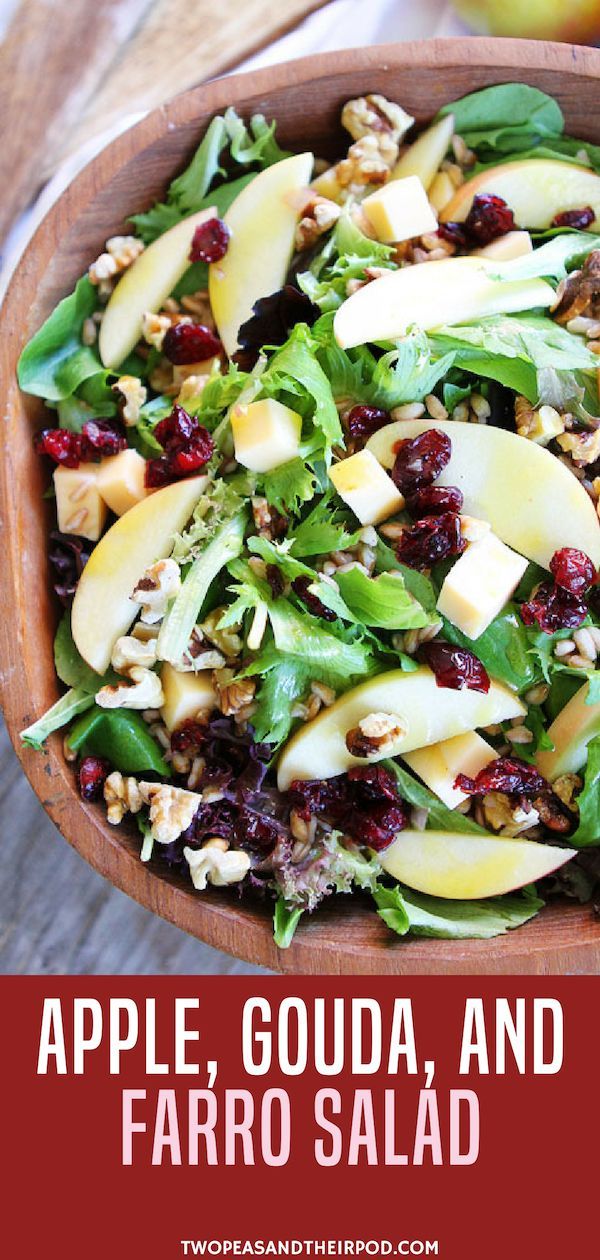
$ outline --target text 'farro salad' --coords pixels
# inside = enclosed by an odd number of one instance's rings
[[[244,121],[232,109],[213,119],[190,166],[171,183],[164,202],[132,217],[132,235],[115,236],[21,353],[20,388],[45,400],[52,414],[34,443],[51,465],[57,520],[48,545],[56,593],[64,608],[54,642],[57,675],[67,690],[21,737],[36,749],[59,727],[84,800],[104,800],[109,823],[139,827],[142,861],[161,859],[203,893],[213,884],[273,899],[276,942],[287,947],[302,915],[331,893],[361,891],[395,933],[457,938],[494,936],[527,921],[557,892],[592,901],[600,884],[600,519],[600,148],[567,137],[559,104],[535,88],[510,83],[477,92],[447,106],[421,131],[402,107],[376,94],[346,102],[341,114],[351,147],[332,167],[310,153],[286,154],[261,114]]]

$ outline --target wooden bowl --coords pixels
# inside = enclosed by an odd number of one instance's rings
[[[86,806],[78,797],[71,768],[63,761],[61,734],[50,739],[46,756],[21,748],[18,732],[46,710],[60,694],[53,668],[52,644],[58,613],[49,587],[46,556],[51,507],[42,498],[48,474],[32,451],[31,432],[41,424],[42,403],[20,394],[15,380],[16,363],[21,347],[102,248],[106,238],[125,229],[127,215],[152,204],[191,156],[211,116],[232,104],[246,114],[259,110],[278,120],[278,138],[287,147],[333,157],[345,147],[338,120],[344,100],[372,90],[399,101],[423,123],[443,104],[481,86],[520,79],[558,97],[571,134],[600,143],[599,94],[600,53],[565,45],[490,39],[452,39],[327,54],[213,82],[183,94],[113,142],[77,177],[45,218],[23,256],[5,299],[0,352],[5,450],[0,485],[4,545],[1,575],[4,621],[1,644],[1,689],[7,724],[24,769],[44,807],[65,837],[94,868],[138,901],[190,933],[229,953],[272,969],[302,973],[400,974],[405,973],[531,973],[598,972],[600,956],[600,926],[589,908],[560,904],[548,908],[530,925],[490,942],[402,941],[391,935],[368,904],[357,897],[336,899],[302,924],[290,949],[280,952],[273,943],[269,908],[238,902],[234,892],[197,894],[189,884],[168,874],[161,861],[141,865],[138,841],[106,825],[101,808]]]

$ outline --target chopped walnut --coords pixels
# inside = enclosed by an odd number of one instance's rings
[[[536,809],[532,807],[526,809],[519,804],[515,806],[506,794],[494,791],[484,796],[482,803],[482,807],[486,825],[492,830],[508,837],[517,836],[537,825],[539,821],[539,815]]]
[[[355,141],[374,133],[386,133],[398,146],[415,121],[413,117],[395,103],[378,94],[370,94],[366,96],[350,100],[343,107],[341,118],[342,124]]]
[[[365,186],[371,184],[380,185],[387,182],[394,159],[388,162],[389,150],[386,157],[380,150],[385,141],[383,136],[377,137],[371,135],[363,137],[349,148],[347,157],[336,165],[336,177],[341,187],[347,188],[349,192],[363,191]],[[393,148],[395,143],[391,142]]]
[[[554,319],[561,324],[567,324],[570,320],[583,315],[596,320],[600,320],[600,250],[594,250],[588,256],[582,269],[571,273],[565,280],[561,281],[557,291],[557,301],[553,311]]]
[[[374,266],[364,268],[363,278],[355,277],[349,280],[346,285],[346,295],[350,296],[364,286],[374,280],[389,274],[390,268],[386,268]]]
[[[341,207],[335,202],[312,192],[303,208],[302,215],[296,229],[295,242],[296,249],[300,251],[305,250],[315,244],[319,237],[329,231],[337,221],[341,213]]]
[[[253,678],[235,679],[233,671],[224,669],[215,673],[215,682],[220,710],[226,716],[234,716],[239,718],[252,703],[256,688],[256,683]]]
[[[577,810],[575,799],[579,794],[583,786],[583,782],[580,776],[574,773],[565,773],[553,781],[552,785],[552,789],[555,795],[570,809]]]
[[[169,844],[176,840],[191,824],[201,803],[201,795],[171,785],[162,783],[140,782],[139,788],[143,798],[149,805],[149,815],[152,836],[158,843]]]
[[[201,625],[196,625],[192,631],[188,645],[180,660],[174,666],[180,672],[196,672],[207,669],[221,669],[225,664],[225,657],[205,638]]]
[[[553,791],[544,793],[535,799],[533,804],[539,815],[540,820],[547,829],[558,834],[568,834],[573,828],[573,816],[572,807],[567,807]]]
[[[106,243],[106,251],[100,254],[88,269],[88,276],[91,283],[99,288],[100,292],[106,293],[110,291],[113,279],[127,269],[135,260],[144,249],[144,244],[140,239],[130,236],[116,236],[109,239]]]
[[[126,426],[133,426],[137,424],[140,418],[140,411],[147,398],[147,390],[138,377],[126,375],[119,378],[112,388],[117,397],[119,405],[119,414],[121,419]]]
[[[292,708],[292,716],[300,718],[305,721],[310,721],[317,715],[323,706],[328,707],[332,705],[336,698],[336,692],[330,687],[319,681],[312,681],[310,688],[310,694],[304,702],[296,702]]]
[[[579,466],[593,464],[600,458],[600,428],[589,432],[576,433],[572,432],[560,434],[557,439],[558,443],[563,451],[569,453],[575,463]]]
[[[381,712],[374,712],[361,719],[357,727],[349,731],[346,735],[346,746],[351,755],[356,757],[367,758],[374,755],[383,756],[391,752],[396,742],[407,734],[408,726],[405,719],[396,714]]]
[[[116,642],[113,649],[111,659],[111,665],[116,672],[127,674],[132,666],[151,667],[156,663],[156,639],[142,641],[137,636],[121,636]]]
[[[165,334],[172,325],[172,319],[167,315],[163,315],[148,311],[144,313],[142,321],[142,335],[147,344],[153,347],[159,351],[162,350],[162,346]]]
[[[199,290],[192,294],[182,296],[181,301],[181,307],[193,317],[195,321],[213,329],[214,325],[208,292],[207,290]]]
[[[198,891],[205,891],[208,882],[216,886],[224,886],[239,882],[247,875],[251,865],[249,855],[243,851],[228,848],[227,842],[217,837],[205,842],[199,850],[184,847],[184,857],[188,863],[193,884]]]
[[[128,671],[128,681],[114,685],[108,685],[101,688],[96,695],[96,702],[100,707],[108,709],[127,708],[143,710],[150,708],[160,708],[164,701],[163,691],[160,677],[149,669],[139,666],[131,666]]]
[[[262,496],[254,496],[251,501],[254,524],[259,534],[271,541],[275,540],[285,535],[288,523],[287,519],[273,507],[269,504],[267,499]]]
[[[137,584],[132,593],[131,599],[141,604],[141,621],[150,624],[154,624],[162,620],[167,610],[169,602],[179,591],[181,584],[180,567],[172,557],[158,561],[148,568]]]
[[[103,791],[107,809],[107,820],[112,825],[119,825],[127,812],[138,813],[144,802],[136,779],[132,777],[125,777],[118,771],[114,771],[106,778]]]
[[[543,405],[536,408],[523,396],[517,395],[515,402],[515,421],[518,434],[536,442],[541,445],[546,445],[565,430],[565,420],[554,407]]]
[[[187,405],[192,400],[197,400],[201,395],[205,387],[211,378],[210,374],[195,374],[191,373],[182,380],[177,397],[177,401],[183,406]],[[173,382],[174,386],[180,384],[173,376]]]
[[[238,657],[241,653],[244,645],[239,633],[240,625],[229,626],[219,629],[219,623],[227,611],[226,606],[219,606],[211,611],[201,624],[200,628],[205,638],[209,640],[228,660]]]

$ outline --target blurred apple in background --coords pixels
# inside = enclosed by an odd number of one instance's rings
[[[555,40],[577,43],[593,43],[600,38],[600,0],[454,0],[454,7],[461,17],[479,34]]]

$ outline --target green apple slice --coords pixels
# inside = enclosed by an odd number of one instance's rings
[[[380,855],[382,866],[392,877],[411,888],[430,895],[451,899],[477,899],[500,895],[541,879],[575,856],[575,851],[529,841],[499,837],[429,831],[407,831],[400,832],[390,847]]]
[[[302,153],[283,160],[260,172],[241,192],[224,216],[232,235],[224,258],[209,267],[209,292],[212,311],[222,341],[228,355],[232,355],[237,348],[239,327],[251,316],[253,306],[257,300],[278,290],[284,283],[293,252],[298,210],[294,203],[294,194],[310,184],[313,161],[312,153]]]
[[[442,221],[465,221],[475,196],[482,193],[500,196],[512,210],[515,221],[520,228],[541,229],[549,227],[556,215],[565,211],[590,206],[595,210],[596,218],[590,229],[597,227],[600,220],[600,177],[587,167],[575,165],[565,161],[549,159],[524,159],[490,168],[462,184],[440,215]]]
[[[600,524],[593,503],[579,482],[557,458],[535,442],[490,425],[470,425],[455,421],[416,420],[399,422],[386,426],[370,438],[367,447],[387,470],[394,464],[394,445],[399,439],[412,438],[430,428],[440,429],[451,437],[452,457],[438,480],[438,484],[458,486],[464,494],[464,513],[489,521],[494,532],[509,546],[546,569],[554,552],[564,546],[579,548],[589,556],[596,567],[600,566]]]
[[[600,733],[600,702],[586,704],[589,688],[587,681],[572,697],[550,726],[547,733],[554,746],[552,750],[539,751],[536,755],[536,763],[541,774],[551,782],[561,775],[580,771],[587,761],[587,749],[589,742]]]
[[[490,273],[493,261],[470,256],[423,263],[390,272],[362,287],[343,302],[334,317],[334,334],[339,345],[345,349],[371,342],[394,340],[404,336],[414,324],[427,332],[446,324],[457,324],[490,315],[550,306],[555,300],[554,289],[545,281],[539,278],[516,281],[495,279]]]
[[[502,684],[492,681],[487,695],[470,689],[456,690],[439,687],[431,670],[423,665],[413,672],[398,670],[383,673],[350,690],[331,706],[300,728],[284,748],[278,762],[278,787],[285,791],[294,779],[308,780],[329,778],[370,761],[406,753],[475,729],[523,715],[526,711],[517,696]],[[366,760],[349,754],[345,741],[347,733],[371,713],[390,714],[400,719],[405,732],[377,757]]]
[[[202,476],[178,482],[158,490],[129,510],[113,524],[94,549],[78,583],[72,609],[72,631],[75,644],[84,660],[101,675],[108,667],[116,638],[126,634],[140,607],[131,598],[135,585],[149,566],[170,553],[174,535],[182,530],[208,483],[209,478]]]
[[[428,191],[449,148],[454,130],[454,115],[446,115],[421,134],[409,147],[401,157],[391,173],[391,180],[404,178],[410,175],[416,175],[421,181],[426,191]]]
[[[195,230],[200,224],[216,215],[216,207],[210,207],[186,218],[151,243],[121,277],[111,295],[100,326],[99,343],[100,356],[105,367],[116,369],[136,345],[141,336],[143,315],[147,311],[155,312],[160,309],[190,265],[189,254]]]

